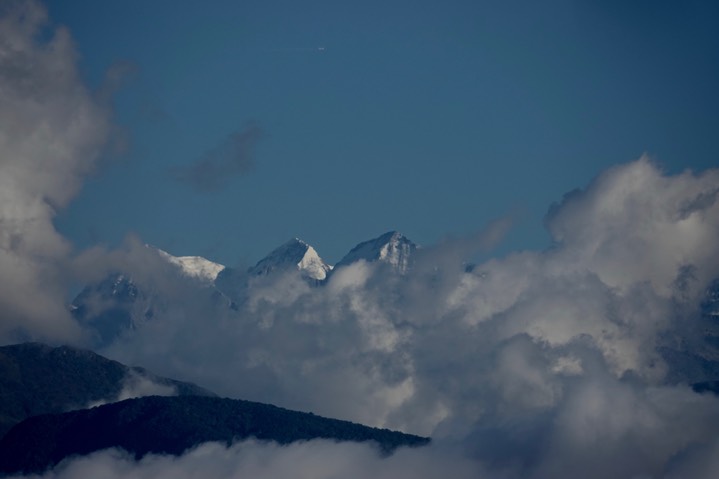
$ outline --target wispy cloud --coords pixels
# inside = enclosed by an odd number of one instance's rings
[[[220,190],[236,177],[249,173],[255,167],[254,156],[254,149],[262,134],[261,128],[256,124],[252,123],[231,134],[218,145],[206,152],[198,159],[189,165],[177,167],[170,171],[173,178],[189,186],[198,192],[205,193]]]

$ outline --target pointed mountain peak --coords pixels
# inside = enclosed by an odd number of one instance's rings
[[[161,257],[170,263],[178,267],[184,275],[192,278],[211,283],[216,279],[218,275],[226,266],[211,261],[201,256],[184,256],[176,257],[158,248],[154,248],[158,252]]]
[[[295,268],[299,270],[303,276],[309,279],[320,281],[324,280],[331,269],[332,268],[323,261],[314,248],[299,238],[292,238],[274,250],[266,257],[258,262],[254,267],[250,269],[250,274],[257,275],[265,275],[275,271]]]
[[[417,249],[417,245],[400,233],[396,231],[390,231],[378,237],[361,243],[354,247],[341,261],[337,263],[336,267],[345,266],[360,260],[371,262],[379,261],[391,265],[395,271],[404,274],[410,266],[412,253]]]

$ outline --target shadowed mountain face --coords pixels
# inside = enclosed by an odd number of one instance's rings
[[[139,459],[149,453],[180,455],[188,449],[208,441],[216,441],[229,445],[233,442],[251,437],[286,444],[293,442],[320,438],[356,442],[375,441],[383,453],[390,453],[400,446],[420,446],[428,443],[430,439],[416,436],[293,411],[266,404],[239,400],[194,396],[162,397],[154,396],[128,400],[84,410],[33,417],[15,426],[0,442],[0,473],[37,473],[55,465],[68,456],[88,454],[103,449],[116,447],[124,449]]]
[[[56,348],[37,343],[25,343],[16,345],[0,347],[0,436],[17,423],[29,417],[41,414],[65,412],[98,403],[146,394],[211,395],[215,394],[192,384],[157,377],[141,368],[132,368],[89,351],[64,346]]]
[[[79,323],[90,328],[96,337],[96,345],[106,345],[127,331],[135,328],[144,321],[150,320],[154,314],[153,306],[155,301],[154,295],[139,288],[129,276],[118,273],[113,273],[100,282],[86,286],[73,301],[72,313]]]

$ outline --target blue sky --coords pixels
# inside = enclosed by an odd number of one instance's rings
[[[125,141],[124,154],[108,156],[102,168],[84,184],[83,190],[56,220],[57,228],[80,249],[96,243],[117,244],[129,232],[176,255],[199,254],[226,264],[253,263],[289,237],[298,236],[313,244],[326,260],[334,263],[356,243],[395,228],[423,245],[476,231],[500,216],[514,214],[516,224],[495,254],[523,248],[541,249],[550,243],[542,224],[546,210],[566,192],[585,185],[607,166],[634,160],[646,152],[669,173],[702,169],[719,164],[719,6],[714,2],[587,1],[513,2],[487,1],[344,2],[244,1],[178,2],[52,0],[47,3],[51,20],[69,28],[80,53],[79,65],[91,87],[101,90],[108,68],[122,74],[114,99],[115,115]],[[259,133],[244,157],[245,167],[222,173],[215,188],[200,191],[177,179],[177,173],[223,150],[232,136],[255,127]]]

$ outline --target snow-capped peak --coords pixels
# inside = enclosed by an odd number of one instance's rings
[[[210,282],[214,282],[217,276],[226,266],[211,261],[199,256],[186,256],[176,257],[158,248],[157,250],[161,257],[179,268],[184,275],[204,281]]]
[[[402,274],[406,272],[410,265],[411,256],[417,248],[417,245],[400,233],[396,231],[390,231],[377,238],[361,243],[354,247],[335,267],[345,266],[360,260],[371,262],[377,261],[389,264],[398,272]]]
[[[304,277],[314,280],[321,281],[325,279],[332,267],[324,262],[313,247],[298,238],[293,238],[274,250],[266,257],[258,262],[254,267],[250,269],[250,273],[256,275],[264,275],[277,270],[281,270],[294,267],[298,269]]]

